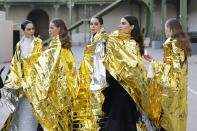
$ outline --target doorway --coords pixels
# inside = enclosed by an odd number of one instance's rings
[[[49,18],[47,13],[41,9],[36,9],[32,11],[31,11],[28,16],[27,19],[32,21],[35,27],[35,36],[39,36],[42,40],[45,40],[49,38],[48,30],[49,24]]]

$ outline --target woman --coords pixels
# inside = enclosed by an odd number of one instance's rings
[[[148,88],[147,84],[146,73],[142,60],[142,56],[144,53],[143,37],[140,31],[137,18],[129,15],[121,18],[120,22],[119,31],[115,31],[110,34],[108,39],[106,43],[106,51],[104,57],[104,64],[107,71],[107,81],[109,85],[103,92],[105,96],[105,100],[103,104],[103,110],[107,115],[107,119],[104,130],[107,131],[135,131],[139,128],[143,129],[144,123],[139,123],[139,119],[141,115],[140,112],[144,112],[151,117],[151,110],[149,100]]]
[[[81,65],[79,69],[79,87],[80,85],[78,96],[75,102],[75,105],[73,109],[73,112],[75,112],[77,117],[74,119],[74,123],[75,129],[80,130],[103,130],[105,117],[103,111],[102,113],[102,109],[103,97],[101,91],[104,87],[106,83],[106,73],[105,68],[102,62],[102,57],[104,54],[104,44],[106,40],[107,35],[104,30],[103,19],[100,17],[92,17],[90,23],[90,28],[92,36],[91,39],[91,44],[87,46],[84,52],[84,57]],[[80,121],[76,121],[80,118],[81,118]]]
[[[24,70],[22,60],[27,59],[34,54],[45,51],[44,50],[44,46],[42,41],[38,38],[34,37],[35,30],[32,22],[28,20],[26,20],[21,24],[21,28],[24,34],[24,37],[17,43],[16,48],[15,54],[12,60],[10,68],[4,84],[4,88],[2,90],[2,99],[9,109],[13,114],[11,118],[11,115],[5,125],[3,130],[7,130],[31,131],[35,131],[37,130],[38,122],[34,115],[32,106],[30,104],[25,94],[24,77]]]
[[[172,131],[186,131],[187,119],[187,108],[188,102],[187,98],[188,92],[187,94],[188,80],[188,65],[187,58],[192,55],[192,51],[189,40],[187,36],[183,31],[180,23],[176,18],[172,18],[167,20],[165,26],[165,32],[167,39],[163,46],[164,51],[163,62],[152,59],[151,55],[146,59],[151,62],[152,71],[153,75],[152,82],[150,87],[153,93],[151,97],[155,99],[152,99],[158,101],[152,101],[152,108],[154,112],[156,112],[158,117],[155,117],[156,122],[161,128],[161,130]]]
[[[73,104],[73,100],[76,98],[77,78],[75,64],[73,56],[71,50],[72,43],[66,26],[63,20],[59,19],[54,19],[50,21],[49,29],[49,33],[52,38],[49,48],[44,52],[39,57],[36,62],[32,65],[30,61],[24,61],[25,69],[32,67],[30,75],[28,70],[25,70],[25,73],[29,74],[29,75],[25,75],[25,79],[27,84],[26,92],[25,92],[34,109],[35,115],[39,121],[41,125],[44,130],[65,130],[63,131],[71,130],[72,123],[71,122],[71,109]]]

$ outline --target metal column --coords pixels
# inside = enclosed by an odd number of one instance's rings
[[[161,35],[162,41],[165,41],[165,24],[167,17],[167,4],[166,0],[162,0],[161,7],[162,19],[161,23],[162,27],[161,27],[162,29],[161,32],[162,30]]]
[[[8,18],[9,11],[10,5],[8,4],[4,4],[5,11],[6,15],[5,13],[6,17],[6,21]]]
[[[55,17],[58,18],[58,10],[60,6],[59,4],[54,4],[53,6],[55,10]]]
[[[140,4],[138,4],[138,8],[139,16],[139,26],[142,28],[140,29],[144,28],[142,26],[142,5]]]
[[[72,25],[72,9],[74,5],[74,1],[73,3],[72,0],[69,0],[68,5],[67,5],[69,9],[69,25]]]
[[[75,10],[76,14],[75,12],[76,16],[75,21],[78,21],[79,19],[79,6],[77,5],[75,6],[76,12]],[[76,28],[76,33],[79,33],[79,27]]]
[[[149,9],[149,13],[147,18],[148,22],[148,28],[147,37],[148,35],[151,39],[152,42],[154,35],[154,13],[153,15],[154,9],[154,0],[149,0],[149,7],[148,5]]]
[[[149,10],[147,6],[145,9],[144,21],[145,21],[144,34],[146,37],[148,34],[148,22],[149,24],[148,17],[149,12],[148,14]]]
[[[189,0],[180,0],[180,21],[184,31],[187,32],[187,25],[188,27],[187,22],[187,1]]]

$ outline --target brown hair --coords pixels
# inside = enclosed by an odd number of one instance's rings
[[[180,43],[181,47],[184,51],[184,53],[186,58],[192,55],[192,49],[190,43],[190,41],[186,33],[183,32],[182,27],[179,21],[175,18],[170,18],[172,19],[168,19],[166,22],[166,27],[170,28],[171,34],[171,38],[175,39]]]
[[[129,15],[122,17],[128,21],[130,25],[134,25],[134,29],[131,31],[131,35],[138,44],[139,44],[140,50],[141,55],[144,55],[144,47],[145,49],[144,44],[144,38],[142,34],[138,23],[138,20],[135,16]]]
[[[54,18],[56,19],[51,20],[51,24],[52,22],[55,26],[60,28],[59,37],[62,44],[62,47],[65,48],[71,48],[72,46],[72,42],[70,37],[66,26],[63,20],[58,18]]]

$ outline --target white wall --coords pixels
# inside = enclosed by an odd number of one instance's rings
[[[13,25],[11,21],[6,21],[4,17],[4,13],[6,12],[2,12],[0,11],[1,16],[0,21],[0,62],[4,62],[9,61],[12,59],[13,53]]]

